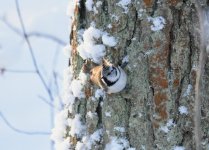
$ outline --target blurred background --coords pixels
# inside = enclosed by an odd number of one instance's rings
[[[63,69],[67,67],[68,59],[63,54],[63,47],[65,47],[68,42],[69,37],[68,22],[68,18],[66,14],[66,10],[68,1],[66,0],[61,1],[55,0],[1,0],[0,11],[0,149],[5,150],[47,150],[52,149],[52,144],[50,141],[50,133],[53,126],[53,116],[62,106],[60,95],[62,90],[62,75]],[[22,27],[20,22],[22,18],[23,23]],[[23,31],[23,24],[25,28],[25,34]]]

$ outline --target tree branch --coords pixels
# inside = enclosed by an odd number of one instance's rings
[[[23,36],[28,46],[30,54],[31,54],[32,61],[34,66],[36,70],[36,72],[40,79],[47,92],[49,96],[50,100],[53,100],[53,97],[51,91],[48,87],[46,81],[45,81],[43,76],[40,71],[38,66],[37,63],[34,53],[33,49],[29,40],[25,27],[22,17],[19,6],[18,0],[15,0],[16,4],[16,8],[18,15],[18,16],[21,26],[23,34]]]
[[[17,128],[12,125],[6,118],[0,110],[0,116],[8,127],[12,130],[18,133],[29,135],[48,135],[52,133],[49,132],[35,131],[25,131]]]
[[[53,72],[54,79],[54,83],[56,88],[56,90],[58,94],[56,95],[58,95],[59,103],[62,109],[64,106],[64,105],[61,99],[60,94],[60,90],[58,89],[60,89],[58,84],[58,80],[56,72]]]
[[[30,70],[16,70],[8,69],[4,69],[4,72],[13,73],[36,73],[36,71]]]
[[[35,31],[33,31],[28,33],[27,32],[27,37],[37,37],[41,38],[39,37],[43,38],[53,41],[59,44],[60,45],[65,46],[67,43],[60,39],[59,38],[47,33],[43,33]],[[23,33],[17,28],[10,23],[8,22],[6,18],[1,18],[0,20],[11,30],[18,35],[22,37],[23,35]]]
[[[38,98],[40,99],[48,105],[53,108],[55,108],[54,104],[53,104],[47,100],[47,99],[42,96],[39,95]]]
[[[36,32],[34,31],[35,32],[30,32],[28,33],[28,37],[40,37],[52,40],[52,41],[56,42],[61,45],[64,46],[67,44],[67,43],[56,37],[52,35],[45,33]]]

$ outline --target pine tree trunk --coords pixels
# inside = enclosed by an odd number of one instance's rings
[[[84,69],[87,75],[92,66],[91,62],[84,64],[82,59],[77,51],[78,41],[78,30],[89,28],[93,23],[96,28],[107,32],[111,35],[117,38],[118,42],[115,48],[108,48],[105,58],[114,64],[120,63],[125,56],[129,56],[129,61],[125,69],[128,77],[128,81],[125,89],[121,92],[114,94],[106,94],[105,98],[95,98],[95,92],[98,87],[94,85],[88,80],[84,90],[87,98],[77,98],[73,106],[73,112],[69,113],[68,117],[73,118],[76,114],[80,114],[82,122],[86,127],[86,135],[90,135],[99,129],[102,129],[102,138],[91,146],[92,150],[101,150],[108,149],[107,145],[114,145],[114,142],[121,145],[122,149],[134,148],[137,150],[152,150],[156,149],[163,150],[170,150],[182,145],[186,150],[195,149],[194,118],[195,91],[196,75],[197,75],[200,47],[199,23],[197,11],[192,0],[183,1],[179,0],[133,0],[127,6],[127,11],[117,3],[120,1],[112,0],[103,0],[101,5],[97,5],[99,1],[95,0],[93,5],[98,12],[88,11],[84,0],[80,0],[79,5],[75,10],[75,17],[72,28],[71,37],[71,44],[73,47],[73,54],[71,60],[71,64],[74,71],[74,78],[77,78],[81,70]],[[207,60],[205,67],[205,71],[202,77],[201,92],[202,99],[201,112],[201,128],[202,134],[201,145],[202,149],[209,149],[209,115],[208,111],[209,105],[209,65]],[[165,19],[165,24],[163,28],[154,32],[152,28],[153,22],[149,20],[161,16]],[[75,149],[78,143],[84,143],[83,136],[70,136],[71,149]],[[201,3],[206,6],[206,0]],[[94,113],[89,117],[88,112]]]

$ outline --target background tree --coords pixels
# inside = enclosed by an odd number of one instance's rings
[[[208,109],[209,105],[208,96],[208,76],[208,59],[203,65],[204,70],[200,79],[200,88],[195,91],[196,79],[200,72],[199,62],[200,46],[202,49],[200,42],[200,28],[198,14],[197,10],[193,1],[169,0],[164,1],[158,0],[123,0],[119,1],[105,0],[104,1],[90,0],[85,1],[80,0],[79,4],[71,3],[74,11],[70,42],[72,47],[70,65],[66,74],[67,83],[70,88],[66,88],[71,95],[66,97],[65,106],[64,110],[56,118],[62,118],[64,123],[60,127],[57,122],[53,134],[53,138],[57,147],[65,147],[73,149],[122,149],[179,149],[208,149]],[[128,76],[128,82],[126,88],[122,92],[110,95],[103,93],[95,86],[90,83],[89,78],[90,69],[95,65],[92,61],[83,62],[80,46],[85,39],[85,33],[91,27],[100,30],[113,36],[117,39],[117,46],[105,46],[106,52],[104,57],[114,64],[129,60],[125,70]],[[197,90],[200,91],[200,96],[202,100],[201,105],[195,106],[195,98]],[[75,87],[79,91],[78,85],[82,85],[83,88],[78,95],[74,91]],[[81,75],[81,71],[85,73],[87,79],[84,83]],[[203,0],[198,3],[203,6],[207,6],[207,1]],[[105,43],[99,38],[93,37],[97,43]],[[199,137],[195,131],[195,127],[202,132]],[[201,107],[201,112],[200,116],[197,115],[199,110],[195,107]],[[60,135],[57,137],[58,129],[61,129]],[[200,129],[198,129],[198,123],[197,116],[199,120]],[[75,86],[75,81],[80,83]],[[64,120],[68,120],[67,124]],[[84,96],[81,96],[83,91]]]

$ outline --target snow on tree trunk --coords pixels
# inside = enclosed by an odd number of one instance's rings
[[[197,11],[192,0],[184,1],[174,0],[103,0],[81,0],[72,6],[74,11],[70,37],[71,51],[70,68],[66,69],[65,80],[65,107],[63,111],[58,114],[52,137],[58,150],[65,149],[90,150],[120,150],[127,149],[131,150],[176,149],[195,149],[194,120],[195,89],[196,77],[198,66],[200,47],[199,23]],[[90,70],[96,64],[89,60],[84,61],[83,58],[89,58],[97,63],[102,56],[113,64],[120,64],[124,61],[128,61],[128,65],[125,68],[128,78],[126,88],[121,92],[114,94],[107,94],[91,83],[89,78]],[[209,106],[209,64],[207,60],[205,67],[205,71],[202,77],[201,92],[202,99],[201,112],[201,128],[202,134],[201,145],[202,149],[209,149],[209,118],[208,110]],[[114,42],[107,44],[101,38],[103,34],[108,34],[116,39],[117,43],[114,47]],[[95,44],[100,45],[97,50],[101,50],[101,56],[97,53],[92,54]],[[92,27],[92,35],[87,35],[86,31]],[[201,0],[202,4],[206,6],[206,0]],[[101,45],[106,46],[104,51]],[[80,50],[82,45],[86,48]],[[88,42],[93,43],[91,46]]]

